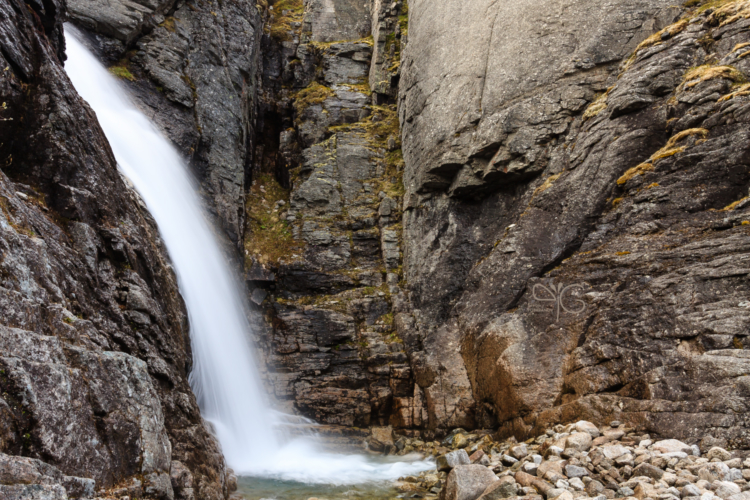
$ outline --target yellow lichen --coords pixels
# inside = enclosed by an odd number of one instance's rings
[[[617,184],[620,185],[624,184],[631,179],[637,175],[641,175],[648,171],[654,170],[653,164],[649,163],[643,163],[632,168],[627,171],[617,180]]]
[[[647,189],[656,188],[654,187],[659,187],[659,184],[657,183],[653,183],[649,185],[645,188]]]
[[[562,175],[562,171],[549,177],[545,180],[543,184],[538,187],[534,192],[532,196],[533,197],[543,192],[547,189],[552,186],[552,184]]]
[[[654,169],[654,163],[660,159],[672,156],[685,150],[685,146],[677,146],[677,143],[686,138],[691,136],[698,135],[705,139],[709,132],[705,129],[699,128],[683,130],[670,138],[665,146],[652,155],[648,161],[640,164],[630,169],[616,181],[618,185],[622,185],[637,175],[641,175]]]
[[[750,0],[741,0],[727,1],[725,0],[717,3],[721,4],[712,12],[708,19],[710,23],[714,24],[718,23],[720,27],[736,21],[743,18],[746,19],[750,18]]]
[[[312,82],[308,87],[294,94],[294,106],[297,112],[300,113],[305,109],[315,104],[319,104],[334,95],[334,91],[331,89],[322,85],[317,82]]]
[[[294,253],[301,249],[302,244],[294,239],[288,222],[280,218],[280,213],[286,211],[288,204],[283,205],[278,209],[275,202],[282,200],[286,202],[289,198],[289,192],[280,185],[272,175],[261,174],[253,183],[247,196],[246,209],[248,230],[244,244],[248,267],[252,258],[261,263],[275,265],[281,260],[291,260]]]
[[[723,211],[730,211],[735,209],[738,205],[744,201],[746,201],[749,197],[745,197],[741,199],[740,199],[721,209]]]
[[[136,79],[129,69],[125,66],[117,65],[119,66],[113,66],[108,69],[111,74],[119,78],[124,79],[131,81],[135,81]]]
[[[719,98],[716,102],[722,102],[738,97],[750,95],[750,83],[746,84],[743,84],[735,88],[734,91]]]
[[[731,80],[737,83],[745,81],[745,77],[740,71],[730,66],[721,66],[703,65],[689,69],[683,77],[683,88],[690,88],[702,82],[717,78],[722,78]]]
[[[265,29],[274,39],[281,41],[291,40],[296,31],[301,30],[301,24],[303,20],[304,10],[303,0],[279,0],[272,4],[272,15],[270,20]],[[292,23],[299,24],[299,27],[295,29]]]
[[[607,91],[597,97],[587,108],[584,112],[583,117],[584,121],[594,117],[598,115],[602,111],[607,108],[607,100],[610,90],[614,87],[610,87]]]

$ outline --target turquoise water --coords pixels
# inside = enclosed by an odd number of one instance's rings
[[[311,484],[297,482],[276,480],[264,478],[242,477],[238,481],[238,491],[248,500],[307,500],[311,498],[316,498],[320,500],[388,500],[398,498],[402,495],[394,488],[391,482],[366,483],[357,485],[333,485]]]

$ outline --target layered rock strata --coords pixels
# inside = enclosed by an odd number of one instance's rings
[[[666,1],[636,2],[458,2],[411,2],[409,42],[401,67],[400,106],[405,164],[404,246],[406,276],[414,309],[399,334],[404,339],[410,330],[422,347],[409,355],[416,378],[428,399],[429,428],[500,425],[503,432],[523,437],[552,423],[584,417],[599,423],[616,418],[647,431],[686,439],[704,435],[728,438],[733,446],[747,446],[745,388],[750,366],[747,359],[748,305],[748,158],[745,121],[748,27],[746,1],[692,2],[685,12]]]

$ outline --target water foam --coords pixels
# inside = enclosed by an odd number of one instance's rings
[[[125,90],[84,46],[81,35],[71,25],[66,25],[67,60],[65,68],[76,89],[94,110],[111,146],[121,172],[132,182],[156,221],[173,264],[190,319],[194,367],[189,379],[204,418],[213,424],[227,462],[237,473],[312,483],[347,484],[393,479],[432,467],[427,461],[396,462],[376,462],[364,456],[321,452],[313,435],[284,442],[278,428],[285,421],[268,408],[250,343],[241,290],[202,211],[195,184],[182,158],[145,115],[132,104]]]

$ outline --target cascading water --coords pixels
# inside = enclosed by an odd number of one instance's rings
[[[120,85],[84,46],[74,28],[66,24],[67,61],[66,70],[76,89],[96,113],[122,172],[134,185],[156,221],[174,266],[190,318],[194,365],[190,380],[204,417],[213,424],[227,462],[237,473],[314,483],[349,484],[388,479],[430,468],[430,462],[373,463],[363,456],[341,455],[319,452],[313,438],[296,439],[281,446],[274,424],[276,420],[266,404],[248,337],[249,327],[245,319],[240,289],[201,210],[194,184],[181,157],[149,120],[133,105]]]

